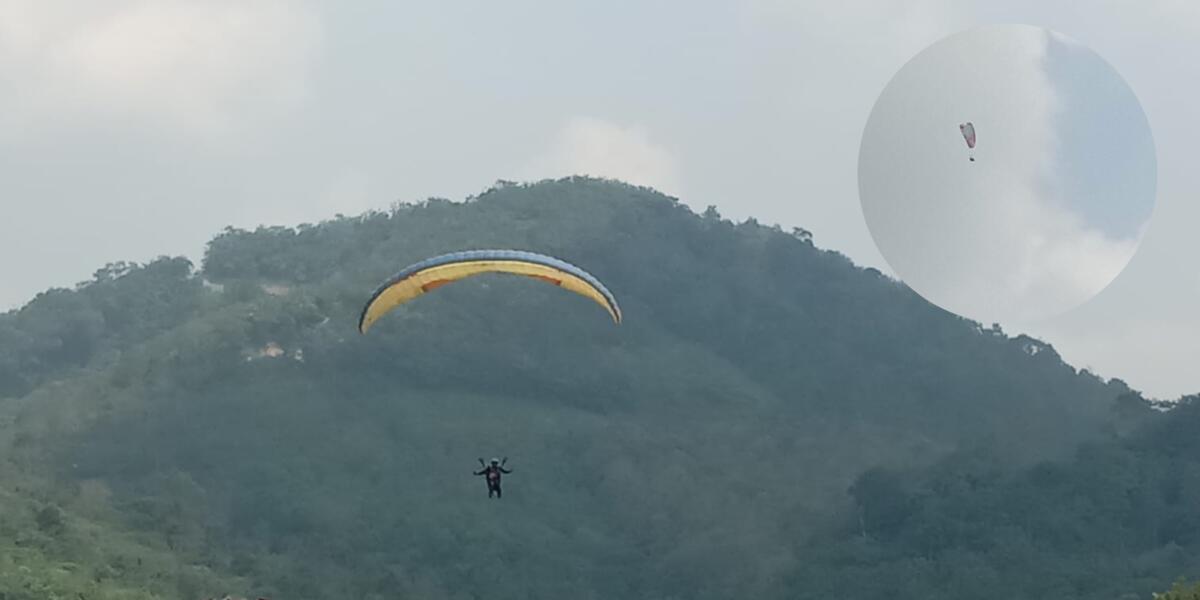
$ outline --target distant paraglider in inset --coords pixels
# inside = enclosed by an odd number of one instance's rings
[[[973,154],[976,142],[976,135],[973,123],[967,122],[968,123],[958,125],[969,149],[969,160],[972,162],[976,161]]]

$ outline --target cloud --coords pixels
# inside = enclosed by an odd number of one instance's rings
[[[673,154],[652,140],[644,129],[636,126],[623,127],[590,117],[574,117],[562,128],[551,148],[532,162],[521,174],[528,179],[555,178],[570,175],[585,175],[618,179],[632,184],[648,186],[670,195],[679,195],[681,190],[677,161]]]
[[[1111,283],[1120,273],[1137,249],[1138,239],[1114,239],[1084,224],[1076,215],[1045,204],[1035,195],[1019,196],[1014,188],[1013,193],[996,199],[1011,204],[991,213],[992,218],[983,230],[975,230],[976,239],[987,243],[964,249],[963,260],[977,262],[970,274],[959,280],[943,279],[934,299],[967,312],[968,316],[986,317],[1020,324],[1053,316],[1087,301]]]
[[[315,15],[298,3],[282,0],[235,1],[229,0],[122,0],[81,4],[64,0],[7,0],[0,4],[0,71],[8,75],[0,84],[0,121],[7,136],[36,133],[64,125],[137,124],[152,130],[205,138],[224,136],[250,118],[259,119],[292,108],[305,94],[308,63],[321,41],[321,26]]]

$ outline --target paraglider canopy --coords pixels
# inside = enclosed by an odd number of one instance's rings
[[[615,323],[621,323],[622,314],[615,298],[603,284],[593,276],[580,268],[560,259],[530,252],[514,250],[472,250],[441,255],[423,260],[405,268],[381,285],[363,307],[359,323],[359,332],[365,334],[374,322],[392,309],[434,289],[461,279],[484,273],[497,272],[523,276],[547,282],[591,299],[607,310]]]
[[[969,149],[974,150],[976,143],[976,135],[973,123],[969,122],[959,125],[961,134],[966,142]],[[973,151],[969,155],[970,161],[974,161]]]

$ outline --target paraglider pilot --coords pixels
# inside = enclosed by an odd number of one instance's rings
[[[498,498],[502,497],[501,482],[502,474],[509,474],[513,471],[503,468],[507,461],[507,456],[502,461],[496,458],[492,458],[489,465],[485,465],[482,458],[478,459],[483,468],[479,471],[473,474],[477,476],[486,476],[486,480],[489,498],[495,497]]]
[[[970,162],[975,162],[973,151],[976,145],[976,133],[973,123],[968,122],[960,125],[959,124],[960,130],[969,149],[969,158]]]

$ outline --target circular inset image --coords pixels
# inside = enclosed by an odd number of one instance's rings
[[[1156,156],[1150,127],[1136,96],[1117,72],[1093,51],[1060,34],[1030,25],[985,26],[943,39],[911,59],[887,85],[872,110],[864,132],[859,159],[860,202],[873,239],[895,273],[928,301],[959,315],[981,321],[1029,323],[1065,312],[1091,299],[1114,280],[1133,256],[1152,215],[1156,189]]]

